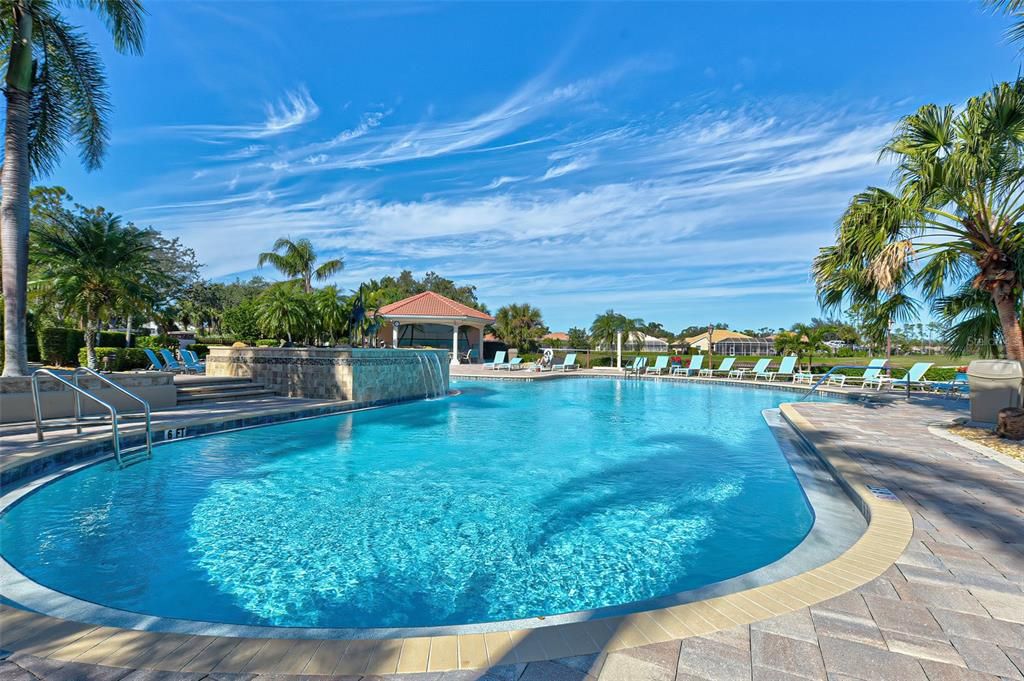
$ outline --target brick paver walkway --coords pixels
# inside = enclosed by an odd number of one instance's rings
[[[568,681],[591,679],[604,681],[763,680],[782,681],[802,679],[930,681],[1024,679],[1024,474],[927,432],[927,424],[950,416],[938,401],[869,406],[858,404],[804,404],[798,410],[901,498],[913,515],[916,530],[911,545],[884,576],[840,597],[779,617],[709,635],[590,656],[492,668],[487,671],[463,671],[388,677],[407,680]],[[63,681],[238,681],[304,678],[269,675],[148,672],[52,661],[17,655],[0,664],[0,681],[58,680]],[[305,679],[358,679],[354,677],[310,676]]]

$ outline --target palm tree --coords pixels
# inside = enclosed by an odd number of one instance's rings
[[[313,306],[320,332],[325,339],[332,344],[346,333],[348,324],[348,309],[336,286],[331,285],[318,290],[314,295]]]
[[[26,327],[30,213],[29,188],[33,174],[44,174],[54,169],[66,143],[74,138],[86,169],[98,168],[107,146],[109,107],[106,80],[99,57],[83,32],[66,22],[53,3],[46,0],[4,0],[0,5],[0,42],[4,47],[7,66],[5,83],[6,111],[4,159],[0,187],[0,242],[4,304],[4,376],[27,375]],[[105,0],[104,2],[77,2],[99,14],[113,37],[114,46],[119,52],[141,53],[143,42],[143,10],[139,0]]]
[[[310,307],[310,297],[294,282],[283,282],[271,286],[258,296],[255,301],[257,322],[263,333],[276,337],[284,336],[289,343],[293,342],[293,337],[307,332],[311,325],[312,315]]]
[[[525,352],[534,350],[537,342],[547,331],[543,322],[541,310],[524,302],[523,304],[511,304],[501,307],[497,312],[495,318],[495,334],[510,347],[519,348]]]
[[[591,340],[597,347],[610,348],[615,346],[618,334],[622,333],[625,343],[637,333],[643,324],[642,320],[638,318],[629,318],[610,309],[604,313],[596,317],[590,329]]]
[[[151,310],[158,293],[152,284],[163,276],[154,243],[155,232],[121,224],[120,217],[107,213],[88,212],[80,215],[66,213],[53,216],[47,227],[33,232],[33,265],[31,289],[44,306],[59,308],[84,320],[88,367],[96,368],[95,341],[100,321],[117,312]]]
[[[332,259],[316,267],[317,257],[314,247],[310,240],[304,238],[293,241],[289,238],[279,238],[274,244],[271,252],[264,252],[259,255],[258,266],[261,267],[268,262],[286,276],[301,279],[305,293],[312,293],[312,279],[321,281],[335,274],[343,269],[344,264],[342,259]]]
[[[950,355],[957,357],[967,354],[977,354],[982,357],[998,357],[998,351],[1003,335],[999,315],[993,304],[991,298],[986,292],[965,284],[957,291],[936,301],[934,310],[946,324],[941,337],[947,346]]]
[[[958,286],[965,281],[990,296],[998,313],[1009,358],[1024,362],[1024,347],[1018,305],[1024,286],[1024,80],[1001,84],[984,94],[970,99],[965,107],[927,105],[902,120],[882,154],[897,160],[897,186],[893,191],[872,187],[854,197],[839,223],[835,245],[822,249],[813,266],[822,307],[836,309],[847,301],[867,307],[881,304],[890,318],[911,304],[910,292],[917,288],[930,302],[942,297],[946,283]]]
[[[1007,36],[1011,41],[1020,42],[1024,42],[1024,0],[985,0],[986,5],[992,7],[996,10],[1012,16],[1015,22],[1007,32]]]

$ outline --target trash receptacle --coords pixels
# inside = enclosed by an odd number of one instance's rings
[[[1024,381],[1024,368],[1021,363],[1014,360],[975,360],[968,366],[968,376],[971,399],[971,419],[976,422],[995,423],[1000,409],[1021,406],[1022,383]]]

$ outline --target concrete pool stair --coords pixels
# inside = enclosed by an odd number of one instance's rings
[[[400,639],[354,640],[252,639],[141,632],[67,622],[3,606],[0,646],[15,653],[6,665],[66,678],[74,670],[85,675],[90,664],[115,679],[115,668],[165,670],[176,680],[226,672],[257,674],[352,675],[434,672],[449,674],[438,678],[478,678],[491,669],[494,678],[747,678],[758,669],[779,672],[770,678],[876,678],[1021,678],[1014,661],[1024,662],[1024,628],[1017,606],[1022,604],[1020,493],[1024,479],[948,442],[944,445],[960,478],[983,471],[992,478],[999,505],[977,486],[964,498],[956,473],[944,469],[943,481],[952,486],[947,500],[936,499],[922,469],[940,454],[924,428],[945,412],[928,403],[908,405],[809,404],[783,407],[784,415],[846,484],[869,521],[867,531],[853,547],[831,562],[781,582],[704,601],[620,617],[518,631]],[[997,506],[1010,528],[1002,538],[984,512]],[[994,669],[1006,667],[998,676],[967,676],[968,670]],[[979,585],[959,584],[961,579],[974,579]],[[895,501],[882,488],[892,489]]]

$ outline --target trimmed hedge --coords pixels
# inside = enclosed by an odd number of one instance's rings
[[[255,341],[255,347],[276,347],[280,345],[281,341],[274,339],[259,339]]]
[[[237,340],[235,336],[222,335],[220,336],[196,336],[195,340],[196,344],[205,345],[225,345],[230,346]]]
[[[123,371],[135,369],[146,369],[150,363],[143,349],[105,346],[99,346],[95,348],[97,360],[97,369]],[[83,347],[79,350],[78,359],[79,366],[87,366],[87,349]],[[113,357],[108,362],[103,359],[108,356]]]
[[[190,350],[196,353],[199,358],[204,358],[209,352],[209,348],[207,344],[201,343],[194,343],[189,345],[186,349]]]
[[[38,343],[41,361],[46,365],[69,366],[77,365],[78,361],[79,351],[86,344],[83,330],[60,327],[47,327],[39,330],[38,337]]]

